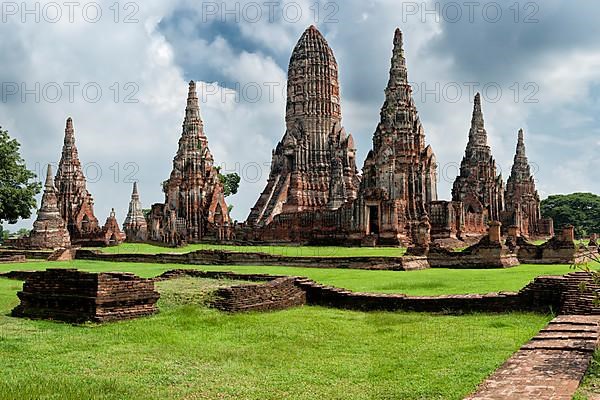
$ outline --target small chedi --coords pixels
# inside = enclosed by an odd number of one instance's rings
[[[506,226],[515,226],[519,229],[519,233],[527,237],[553,235],[553,224],[551,220],[541,218],[540,200],[528,160],[526,155],[523,129],[518,131],[518,137],[515,155],[510,177],[508,179],[504,198],[506,203],[506,208],[503,214],[502,220]]]
[[[113,207],[101,231],[101,233],[103,240],[106,245],[111,246],[117,245],[124,242],[126,238],[125,233],[122,232],[119,226],[119,224],[116,218],[116,213]]]
[[[48,164],[44,191],[41,202],[41,206],[37,214],[37,218],[33,225],[29,240],[29,247],[43,249],[52,249],[65,248],[70,246],[70,236],[65,223],[60,214],[58,207],[58,202],[52,174],[52,167]]]
[[[355,162],[356,152],[352,136],[346,133],[341,122],[342,117],[338,76],[338,66],[332,50],[323,35],[312,25],[303,34],[294,49],[289,63],[287,89],[286,122],[286,132],[272,154],[271,169],[267,184],[247,220],[249,226],[262,226],[270,224],[276,215],[307,211],[334,210],[356,197],[359,182]]]
[[[123,230],[126,236],[126,242],[143,242],[147,240],[148,236],[148,228],[146,219],[144,215],[138,191],[137,182],[134,182],[131,198],[127,215],[123,225]]]
[[[225,201],[223,185],[220,179],[218,170],[214,165],[214,159],[208,147],[208,142],[200,115],[200,111],[195,82],[190,82],[182,134],[179,142],[179,148],[173,162],[173,168],[169,179],[164,182],[165,204],[153,204],[150,216],[150,239],[174,245],[199,242],[205,240],[226,240],[232,237],[232,226],[227,205]]]

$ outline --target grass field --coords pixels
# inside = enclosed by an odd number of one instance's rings
[[[305,246],[243,246],[208,244],[194,244],[179,248],[174,248],[164,247],[147,244],[124,243],[123,245],[113,247],[99,248],[102,252],[116,254],[132,253],[153,254],[173,252],[178,253],[182,253],[200,250],[225,250],[235,252],[259,252],[271,254],[298,257],[367,257],[371,256],[394,257],[400,257],[405,253],[406,249],[393,247],[349,247]]]
[[[594,356],[592,363],[586,375],[573,400],[579,400],[598,399],[600,395],[600,351],[597,351]]]
[[[0,280],[0,399],[278,399],[462,399],[524,343],[546,324],[550,317],[531,314],[484,315],[480,314],[457,316],[405,313],[364,313],[312,307],[303,307],[277,312],[228,315],[204,307],[198,293],[222,283],[207,281],[200,283],[186,279],[160,283],[157,287],[163,295],[159,303],[160,313],[148,318],[102,325],[90,324],[75,326],[67,324],[12,318],[6,315],[17,303],[16,293],[21,287],[21,281]],[[158,267],[138,265],[103,265],[90,263],[89,269],[134,269],[141,275],[154,275]],[[407,278],[419,274],[396,273]],[[352,271],[336,271],[344,275]]]
[[[170,269],[191,267],[204,270],[220,270],[247,273],[264,273],[286,275],[306,276],[320,283],[358,291],[392,293],[402,293],[414,295],[431,295],[485,293],[503,291],[518,291],[538,275],[561,275],[572,271],[568,265],[523,265],[508,269],[476,270],[432,269],[408,272],[394,271],[378,271],[284,267],[250,266],[189,266],[161,264],[123,263],[78,260],[70,262],[31,262],[15,264],[0,265],[0,270],[20,269],[25,270],[37,270],[49,267],[74,268],[95,272],[106,271],[132,272],[144,277],[155,276]]]

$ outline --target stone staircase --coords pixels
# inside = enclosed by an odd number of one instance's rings
[[[600,317],[591,315],[561,315],[554,319],[532,339],[526,344],[485,381],[474,394],[465,399],[470,400],[499,400],[503,399],[512,400],[538,399],[551,400],[571,400],[590,364],[595,350],[598,345],[600,334]]]

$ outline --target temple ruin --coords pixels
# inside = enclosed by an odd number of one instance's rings
[[[422,245],[433,242],[451,247],[467,242],[474,243],[486,235],[490,224],[501,223],[505,230],[514,224],[520,224],[522,235],[552,236],[551,221],[540,221],[539,202],[524,152],[524,145],[520,145],[506,193],[502,176],[498,174],[485,129],[480,94],[475,96],[469,137],[459,174],[453,185],[451,201],[437,200],[437,168],[435,154],[425,141],[425,132],[418,115],[408,78],[402,33],[398,28],[395,33],[390,72],[379,123],[373,136],[373,146],[364,163],[362,176],[356,174],[353,140],[341,127],[341,115],[337,66],[330,47],[316,28],[312,26],[304,32],[292,54],[288,76],[287,132],[274,151],[268,183],[243,227],[238,230],[242,238],[255,241],[358,245]]]
[[[462,202],[464,213],[464,223],[466,232],[480,233],[485,231],[487,224],[491,221],[500,221],[502,211],[504,211],[504,186],[502,175],[497,173],[496,163],[492,155],[490,146],[488,144],[481,105],[481,95],[477,93],[474,100],[474,107],[467,146],[460,167],[460,174],[454,182],[452,190],[452,201]]]
[[[359,180],[355,163],[355,151],[352,135],[347,134],[341,123],[342,118],[337,63],[332,50],[323,36],[315,26],[311,26],[303,34],[294,49],[289,62],[287,90],[286,121],[286,132],[272,153],[271,169],[267,184],[247,220],[249,226],[262,226],[270,224],[276,215],[303,212],[337,209],[357,196]]]
[[[146,219],[143,212],[138,191],[137,182],[133,182],[133,188],[127,216],[123,224],[123,230],[126,236],[126,242],[143,242],[147,240],[148,236],[148,227]]]
[[[519,233],[525,236],[551,236],[554,234],[552,221],[547,219],[542,219],[540,208],[540,199],[536,188],[535,183],[526,154],[524,140],[524,133],[522,129],[518,133],[518,137],[515,156],[510,175],[507,182],[505,194],[505,211],[502,218],[506,226],[515,226],[519,228]]]
[[[232,232],[231,220],[225,199],[223,185],[220,179],[218,170],[214,165],[214,159],[208,147],[208,142],[200,115],[200,111],[195,82],[190,82],[182,134],[179,143],[179,147],[173,161],[173,168],[169,179],[162,184],[165,195],[165,204],[153,204],[150,216],[150,239],[171,244],[194,243],[206,240],[226,240],[231,238]]]
[[[52,174],[52,167],[48,164],[43,196],[42,197],[40,209],[38,211],[36,220],[33,224],[33,228],[29,237],[29,246],[33,248],[46,249],[52,249],[65,248],[70,246],[70,236],[65,223],[60,214],[58,207],[58,203],[56,191]]]
[[[358,199],[354,204],[353,227],[362,242],[371,245],[380,244],[397,245],[411,243],[416,233],[415,229],[427,211],[427,205],[431,202],[437,200],[437,168],[435,156],[431,146],[426,146],[424,129],[419,118],[408,79],[401,31],[397,28],[394,39],[394,46],[388,84],[385,90],[385,101],[380,113],[381,119],[373,136],[373,149],[369,152],[365,161]]]
[[[101,229],[99,225],[98,220],[94,214],[93,204],[93,199],[86,186],[86,180],[82,170],[77,148],[75,142],[75,133],[73,125],[73,120],[69,117],[66,122],[64,142],[62,153],[55,180],[55,183],[58,195],[58,205],[61,215],[66,223],[73,243],[92,240],[98,236]]]

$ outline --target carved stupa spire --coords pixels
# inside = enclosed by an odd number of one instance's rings
[[[470,212],[482,212],[487,209],[488,220],[500,221],[501,213],[504,209],[504,183],[501,175],[497,175],[497,168],[487,138],[487,133],[485,129],[481,101],[481,96],[478,92],[475,96],[468,141],[460,168],[460,174],[453,184],[452,197],[454,201],[462,201],[465,209]]]
[[[358,229],[369,234],[375,233],[387,236],[392,244],[411,243],[415,238],[416,228],[425,214],[428,204],[437,199],[436,171],[437,167],[434,153],[430,146],[425,146],[425,134],[412,95],[412,89],[408,81],[406,61],[404,54],[402,32],[398,28],[394,35],[389,81],[385,90],[385,101],[381,110],[381,118],[373,136],[373,149],[368,155],[363,168],[363,176],[359,195],[358,210],[360,214]],[[376,205],[381,215],[364,215],[367,205]],[[375,227],[375,221],[386,221],[384,225]]]
[[[224,231],[224,227],[231,222],[223,193],[223,186],[220,180],[218,170],[214,166],[214,159],[208,147],[208,142],[200,115],[200,110],[195,82],[190,80],[184,119],[178,150],[173,160],[173,168],[169,179],[164,183],[165,201],[161,219],[162,229],[153,229],[152,236],[154,240],[160,240],[170,243],[175,243],[179,241],[198,242],[209,237],[221,239],[230,234]],[[157,225],[153,222],[152,226]]]
[[[517,143],[516,150],[513,163],[511,170],[511,177],[517,177],[522,180],[531,178],[531,171],[526,152],[524,141],[524,132],[521,128],[518,133],[518,138]]]
[[[526,153],[524,138],[524,132],[520,128],[518,135],[515,155],[510,175],[507,182],[505,195],[506,209],[512,216],[512,223],[519,226],[522,234],[527,236],[531,234],[536,234],[543,230],[539,224],[541,219],[540,202],[539,196],[535,186],[535,182]]]
[[[77,148],[75,144],[75,133],[72,118],[69,117],[66,122],[64,141],[61,158],[58,168],[55,180],[58,197],[58,206],[61,214],[66,223],[72,238],[76,238],[87,235],[91,233],[99,231],[98,221],[94,215],[93,206],[93,199],[86,187],[86,182],[80,162]]]
[[[374,150],[379,152],[379,147],[387,142],[387,136],[399,133],[402,139],[398,141],[397,149],[404,152],[423,151],[425,147],[425,136],[412,95],[412,88],[408,81],[408,75],[403,46],[403,36],[401,30],[397,29],[394,36],[394,41],[388,85],[385,90],[385,101],[380,112],[381,118],[380,123],[374,136]]]
[[[70,246],[70,237],[66,225],[59,212],[57,196],[53,178],[51,165],[48,165],[41,205],[38,211],[37,218],[33,225],[32,231],[30,235],[30,245],[35,248],[39,248],[52,249]]]
[[[47,172],[45,182],[45,192],[55,192],[54,180],[52,174],[52,168],[50,164],[47,167]]]
[[[484,126],[484,119],[481,104],[481,97],[480,93],[476,93],[474,100],[474,104],[472,117],[471,124],[471,128],[469,134],[469,144],[472,146],[487,146],[487,133]]]
[[[330,209],[334,209],[349,200],[356,198],[358,182],[353,138],[345,132],[341,125],[340,87],[338,77],[338,66],[332,50],[324,37],[315,26],[310,26],[302,34],[291,55],[288,70],[286,116],[286,131],[272,154],[271,169],[267,185],[252,210],[247,221],[249,225],[268,225],[277,214]],[[332,183],[333,160],[337,157],[341,160],[342,178]],[[330,199],[330,185],[335,187],[336,199]]]

